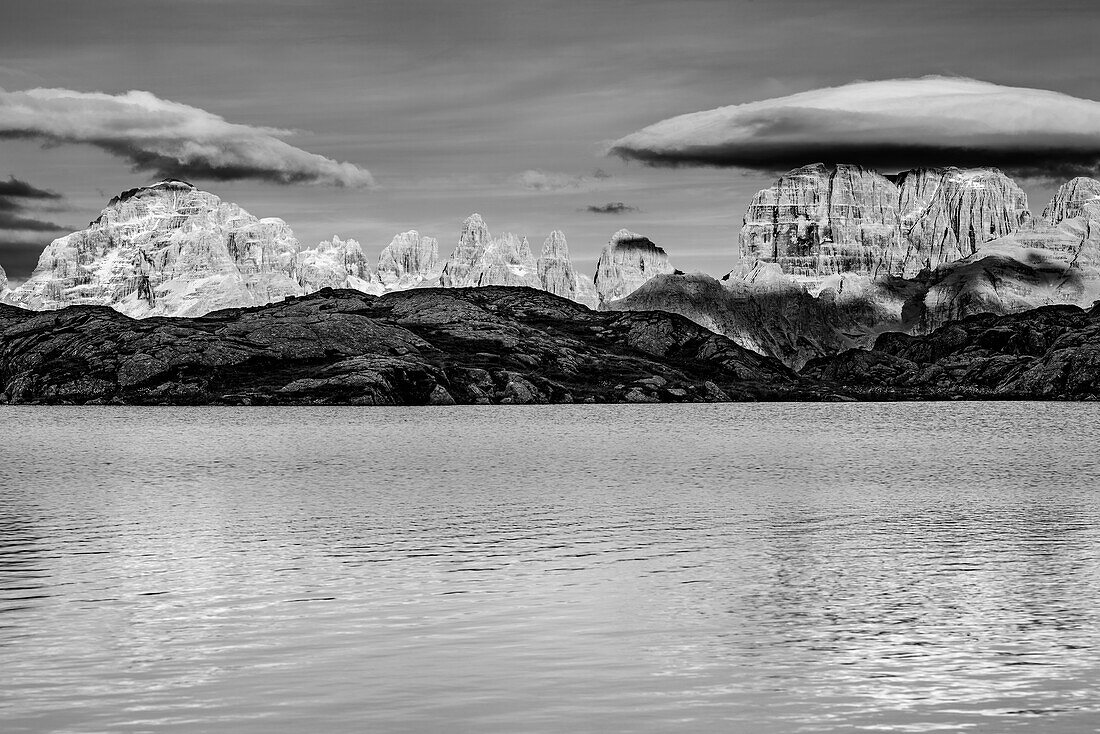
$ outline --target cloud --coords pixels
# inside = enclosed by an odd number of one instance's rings
[[[0,230],[34,232],[58,232],[68,228],[47,221],[23,215],[27,207],[21,200],[25,199],[36,200],[57,200],[61,198],[61,194],[36,187],[13,176],[6,181],[0,180]]]
[[[135,171],[151,172],[159,177],[200,178],[218,180],[254,179],[283,184],[311,183],[353,187],[373,186],[373,178],[367,170],[347,162],[339,162],[290,145],[279,138],[290,136],[294,131],[232,123],[206,110],[158,98],[149,92],[131,91],[116,95],[41,88],[8,92],[0,87],[0,137],[38,139],[50,144],[91,144],[131,163]]]
[[[39,199],[60,199],[61,195],[55,192],[35,187],[29,183],[15,178],[14,176],[10,176],[8,181],[0,180],[0,197],[13,197]]]
[[[522,187],[530,190],[547,192],[589,190],[593,188],[601,181],[611,178],[611,174],[597,168],[591,176],[576,175],[557,172],[546,171],[539,169],[529,169],[514,177]]]
[[[601,205],[588,205],[585,210],[590,213],[616,215],[639,211],[637,207],[629,206],[622,202],[611,202]]]
[[[1022,176],[1049,177],[1092,174],[1100,170],[1100,103],[1051,91],[1003,86],[966,78],[926,77],[857,83],[678,116],[657,123],[609,144],[607,154],[656,166],[720,166],[775,171],[820,161],[854,163],[884,169],[939,165],[998,166]]]

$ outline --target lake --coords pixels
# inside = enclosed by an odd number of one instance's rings
[[[390,408],[0,408],[0,731],[22,732],[752,732],[1099,731],[1100,721],[1100,405],[1025,403],[904,403]]]

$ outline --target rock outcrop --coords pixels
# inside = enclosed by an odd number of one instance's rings
[[[844,272],[873,277],[889,275],[915,277],[920,271],[972,255],[982,243],[1013,233],[1030,219],[1026,195],[1012,180],[996,169],[922,169],[905,172],[891,179],[862,167],[842,164],[830,169],[822,164],[815,164],[788,172],[771,187],[758,192],[747,210],[739,241],[742,263],[749,269],[758,262],[777,263],[785,273],[811,282]]]
[[[889,271],[894,274],[912,277],[923,269],[930,269],[970,256],[984,243],[1013,233],[1031,219],[1026,194],[1011,179],[997,169],[970,169],[944,168],[908,171],[898,176],[900,221],[907,250],[900,267]]]
[[[435,238],[420,235],[416,230],[411,230],[395,236],[379,255],[376,279],[386,291],[438,285],[442,274],[442,268],[439,262],[438,242]]]
[[[833,276],[816,292],[809,291],[804,283],[783,273],[777,264],[760,263],[748,272],[728,275],[720,282],[703,274],[662,275],[648,282],[627,297],[609,304],[609,309],[634,311],[659,310],[679,314],[706,328],[726,336],[739,345],[761,354],[772,356],[797,370],[811,359],[858,347],[867,348],[881,332],[904,327],[903,309],[906,298],[912,296],[899,281],[882,281],[849,274]]]
[[[498,239],[492,240],[484,256],[486,264],[474,285],[481,286],[500,285],[540,287],[536,261],[527,238],[518,236],[511,233],[506,233]]]
[[[912,320],[907,331],[918,334],[927,334],[949,322],[982,313],[1009,314],[1054,304],[1090,304],[1100,297],[1100,281],[1095,270],[1084,270],[1074,265],[1065,257],[1049,249],[1020,247],[1010,243],[1000,244],[990,243],[971,256],[942,266],[933,271],[923,285],[923,293],[910,305]]]
[[[384,290],[379,283],[374,282],[372,270],[360,244],[354,239],[342,240],[335,235],[331,241],[322,241],[314,248],[302,250],[298,253],[297,264],[297,280],[305,294],[325,288],[349,288],[378,295]]]
[[[1097,179],[1085,177],[1077,177],[1062,185],[1054,195],[1042,213],[1042,219],[1048,224],[1054,226],[1059,224],[1064,220],[1081,217],[1094,220],[1100,220],[1100,183]]]
[[[566,236],[559,230],[554,230],[545,240],[537,265],[537,269],[541,287],[548,292],[564,297],[593,308],[598,304],[594,283],[586,276],[577,272],[571,263]]]
[[[1050,306],[1010,315],[982,314],[949,323],[927,335],[888,333],[879,337],[872,350],[853,350],[810,362],[801,372],[804,379],[820,386],[831,384],[843,395],[869,400],[924,399],[1100,399],[1100,306],[1087,311],[1074,306]]]
[[[481,216],[475,213],[464,221],[458,244],[443,269],[439,284],[445,287],[473,287],[495,285],[504,285],[540,287],[536,262],[527,239],[507,232],[494,240]]]
[[[636,290],[647,281],[659,275],[677,272],[670,264],[666,251],[645,237],[625,229],[621,229],[613,235],[603,250],[597,262],[594,284],[601,304],[623,298]]]
[[[134,320],[105,307],[79,306],[48,312],[34,312],[0,305],[0,402],[172,404],[403,404],[712,401],[803,396],[791,372],[774,360],[742,349],[728,340],[673,314],[597,312],[543,291],[527,288],[488,287],[463,289],[414,289],[376,297],[350,290],[327,290],[259,308],[225,310],[200,318]]]
[[[199,315],[218,308],[263,304],[302,292],[295,275],[299,245],[286,223],[278,219],[257,219],[236,205],[228,203],[185,182],[169,180],[151,186],[134,189],[115,197],[87,229],[59,238],[46,247],[30,279],[9,293],[9,301],[34,309],[56,309],[71,305],[107,305],[134,316],[168,315],[174,316]]]
[[[474,213],[464,221],[457,246],[448,259],[442,271],[440,282],[441,287],[467,287],[476,286],[489,264],[487,254],[492,241],[488,228],[480,214]]]
[[[786,273],[800,278],[813,279],[846,272],[872,276],[892,272],[903,253],[898,214],[898,187],[884,176],[859,166],[839,165],[830,170],[822,164],[813,164],[787,173],[772,186],[757,193],[746,212],[740,238],[741,261],[750,269],[758,262],[775,263]]]

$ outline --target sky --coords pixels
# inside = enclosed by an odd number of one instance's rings
[[[578,268],[591,274],[602,245],[621,227],[642,233],[665,248],[678,269],[722,274],[736,265],[737,233],[752,194],[773,182],[784,160],[745,165],[743,157],[660,161],[636,155],[607,155],[615,143],[671,118],[866,81],[939,75],[1100,100],[1100,68],[1094,42],[1100,30],[1100,2],[821,0],[457,1],[110,0],[3,0],[0,6],[0,125],[0,263],[14,281],[28,276],[46,242],[85,225],[120,191],[159,180],[166,160],[188,160],[170,171],[260,217],[283,217],[306,247],[335,235],[356,238],[373,258],[396,233],[412,229],[439,239],[443,258],[452,251],[464,217],[479,211],[493,231],[526,234],[537,248],[552,229],[564,230]],[[1056,187],[1056,176],[1041,171],[1021,182],[1037,214]],[[934,145],[914,152],[918,164],[942,165],[943,150]],[[138,120],[121,119],[111,110],[123,98],[141,113]],[[29,89],[71,90],[59,103]],[[809,148],[824,163],[861,161],[827,160],[829,149]]]

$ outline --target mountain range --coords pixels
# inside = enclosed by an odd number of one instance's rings
[[[745,215],[738,240],[738,267],[721,278],[674,269],[666,250],[642,235],[624,229],[614,233],[602,251],[592,279],[574,269],[564,233],[550,232],[537,256],[526,237],[509,233],[493,236],[479,214],[465,219],[450,257],[441,260],[438,242],[413,230],[396,235],[372,264],[357,241],[337,238],[304,249],[284,221],[274,218],[258,219],[237,206],[180,180],[167,180],[117,195],[87,228],[58,239],[45,248],[29,280],[7,289],[0,270],[0,301],[31,310],[50,310],[78,305],[108,306],[131,317],[193,317],[227,309],[259,306],[329,288],[352,289],[374,296],[411,289],[504,286],[536,288],[592,308],[617,311],[663,311],[679,314],[749,350],[774,358],[796,371],[812,360],[854,348],[867,349],[886,333],[929,334],[947,323],[980,313],[1011,314],[1046,305],[1089,305],[1100,296],[1100,180],[1076,177],[1061,186],[1038,217],[1032,214],[1022,188],[997,169],[920,169],[887,176],[859,166],[814,164],[793,170],[756,194]]]

